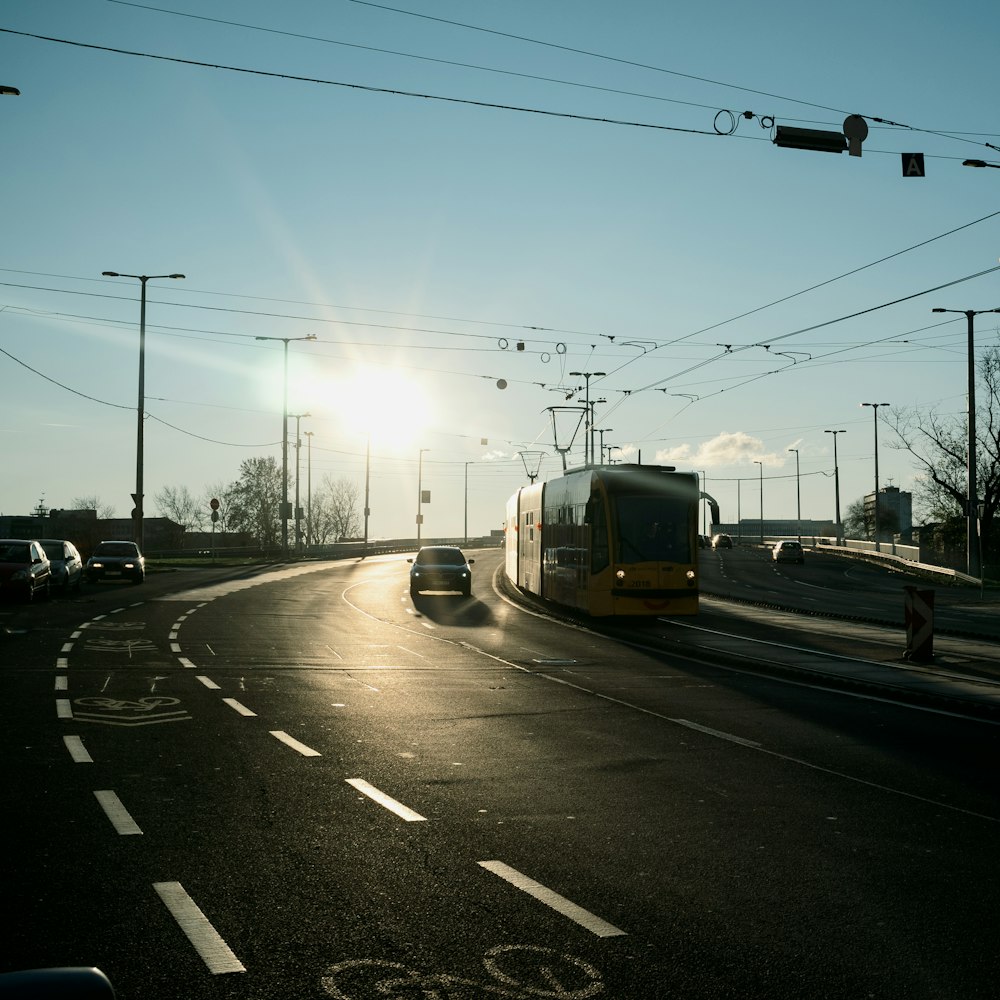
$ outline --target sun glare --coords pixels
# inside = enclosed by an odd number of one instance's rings
[[[337,415],[344,429],[360,434],[371,434],[372,440],[387,445],[406,445],[416,442],[433,418],[433,407],[418,379],[397,369],[359,367],[347,375],[330,380],[326,387],[328,405]]]

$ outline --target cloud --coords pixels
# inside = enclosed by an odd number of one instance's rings
[[[664,464],[683,464],[704,469],[744,465],[760,462],[769,467],[782,467],[785,463],[786,455],[765,451],[763,441],[744,432],[722,432],[714,438],[702,443],[694,450],[688,443],[656,452],[656,462]]]

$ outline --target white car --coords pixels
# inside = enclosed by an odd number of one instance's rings
[[[71,541],[59,539],[40,539],[39,541],[50,561],[52,586],[66,592],[79,589],[83,579],[83,561],[78,549]]]
[[[804,564],[804,551],[799,541],[787,540],[776,542],[772,550],[772,560],[775,562],[792,562],[800,564]]]

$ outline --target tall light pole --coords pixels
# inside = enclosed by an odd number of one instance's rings
[[[592,377],[606,377],[606,372],[584,372],[574,371],[569,373],[572,377],[581,377],[585,378],[586,396],[585,403],[586,407],[585,416],[586,423],[585,430],[585,466],[589,466],[592,460],[593,452],[592,427],[593,422],[590,405],[589,388],[589,382]]]
[[[370,488],[370,454],[371,434],[368,430],[366,442],[365,483],[364,518],[364,528],[363,557],[367,556],[370,508],[369,504]]]
[[[468,466],[475,463],[467,460],[464,464],[464,543],[467,547],[469,538],[468,531]]]
[[[296,420],[295,453],[295,507],[294,511],[295,529],[295,550],[298,555],[301,549],[301,517],[300,494],[300,450],[301,446],[300,423],[302,418],[311,417],[310,412],[299,414],[288,414]]]
[[[603,465],[605,460],[605,452],[604,437],[605,433],[612,433],[614,428],[601,428],[599,429],[595,429],[600,436],[600,459],[598,464]]]
[[[422,508],[422,455],[431,449],[420,449],[418,460],[418,501],[416,521],[418,548],[421,537],[422,519],[423,521]]]
[[[967,571],[969,575],[977,578],[981,576],[981,563],[978,539],[978,510],[977,459],[974,346],[974,316],[985,313],[1000,313],[1000,308],[980,310],[958,310],[939,308],[933,308],[934,313],[963,313],[967,318],[967,398],[968,426],[967,462]]]
[[[764,545],[764,517],[763,494],[763,464],[762,460],[754,460],[754,464],[758,464],[760,468],[760,532],[761,544]]]
[[[880,552],[880,530],[878,496],[879,486],[878,446],[877,415],[878,407],[889,407],[890,403],[875,403],[863,402],[862,407],[873,407],[874,427],[875,463],[874,520],[875,550]]]
[[[314,432],[310,431],[303,432],[307,438],[307,505],[306,528],[306,540],[307,548],[311,546],[312,542],[311,527],[311,442]]]
[[[136,472],[136,487],[133,499],[135,506],[133,510],[133,539],[141,552],[144,546],[143,512],[144,436],[145,328],[146,298],[146,285],[149,280],[168,279],[184,279],[185,275],[177,273],[162,275],[139,275],[105,271],[102,276],[132,278],[141,282],[139,362],[138,377]]]
[[[837,456],[837,435],[847,432],[841,428],[840,430],[825,430],[824,433],[831,433],[833,436],[834,447],[835,481],[835,503],[836,525],[836,542],[838,546],[843,545],[843,533],[841,517],[839,482],[839,468]]]
[[[286,560],[289,554],[288,543],[288,520],[290,515],[288,497],[288,346],[290,342],[313,341],[317,339],[315,334],[311,334],[304,337],[294,338],[287,338],[267,336],[255,336],[256,341],[274,341],[283,343],[284,347],[282,428],[282,504],[281,515],[283,556]]]
[[[797,535],[800,546],[801,544],[801,502],[800,479],[799,449],[790,447],[787,451],[796,453],[796,477],[797,499]]]

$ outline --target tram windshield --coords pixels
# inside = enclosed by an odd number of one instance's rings
[[[692,562],[692,552],[688,525],[690,505],[687,501],[660,496],[641,495],[637,496],[615,496],[614,504],[617,523],[619,548],[617,560],[623,563],[658,562]]]

